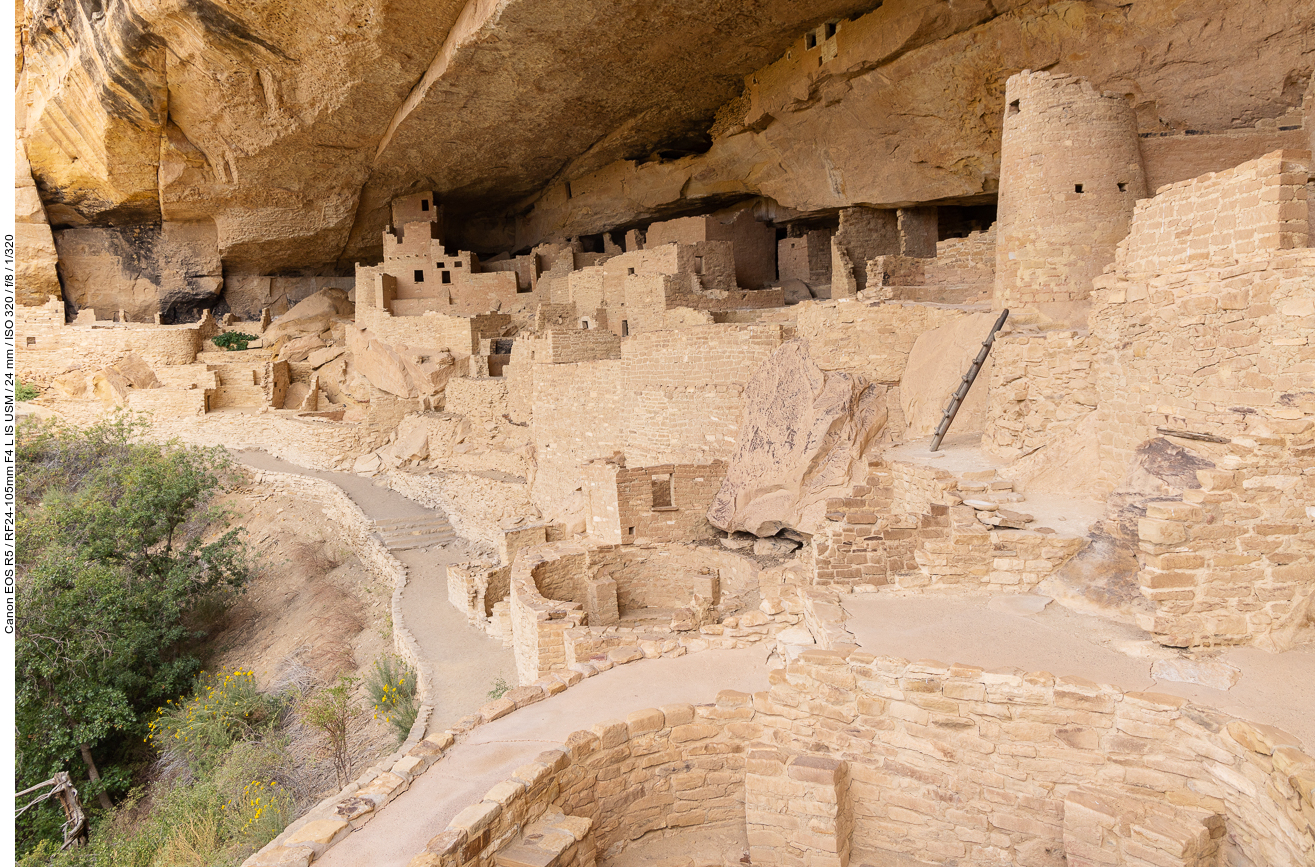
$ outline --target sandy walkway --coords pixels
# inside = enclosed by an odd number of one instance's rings
[[[603,720],[623,717],[635,710],[667,704],[712,702],[722,688],[752,692],[767,689],[766,647],[740,650],[714,650],[671,659],[646,660],[616,668],[580,683],[561,693],[476,729],[372,821],[327,852],[316,864],[325,867],[354,867],[365,864],[375,867],[403,867],[463,808],[481,799],[488,789],[545,750],[557,748],[571,732],[588,728]]]
[[[434,677],[433,710],[428,731],[442,731],[489,700],[487,692],[499,676],[513,686],[517,685],[513,651],[468,624],[464,616],[447,602],[445,562],[451,562],[446,554],[417,549],[393,552],[409,569],[409,581],[401,596],[404,619],[432,668]],[[431,517],[435,512],[367,479],[353,474],[310,470],[259,451],[234,451],[236,460],[255,468],[323,479],[339,486],[373,521]]]

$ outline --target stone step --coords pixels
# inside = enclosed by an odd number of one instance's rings
[[[438,526],[450,526],[448,521],[443,515],[428,515],[408,518],[377,521],[372,522],[372,528],[380,532],[388,532]]]
[[[373,528],[387,548],[395,551],[449,544],[455,541],[456,535],[449,522],[443,516],[433,516],[374,522]]]

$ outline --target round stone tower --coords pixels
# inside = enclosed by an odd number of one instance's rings
[[[1025,70],[1009,78],[1006,87],[998,208],[997,255],[994,307],[1038,311],[1052,319],[1082,326],[1093,280],[1114,259],[1117,245],[1128,233],[1136,199],[1147,196],[1134,111],[1123,97],[1099,93],[1088,81],[1074,76]]]

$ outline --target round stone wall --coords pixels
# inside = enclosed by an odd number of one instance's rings
[[[1119,96],[1102,94],[1084,80],[1073,76],[1024,71],[1008,79],[1001,154],[995,308],[1039,309],[1061,319],[1081,320],[1094,277],[1113,261],[1118,243],[1128,234],[1136,200],[1146,194],[1135,116],[1130,103]]]

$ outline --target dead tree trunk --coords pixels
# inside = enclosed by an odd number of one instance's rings
[[[84,743],[79,746],[82,758],[88,770],[89,776],[91,781],[96,782],[100,782],[100,776],[91,754],[89,744]],[[102,790],[98,794],[97,799],[100,806],[107,811],[112,809],[112,804],[106,792]]]

